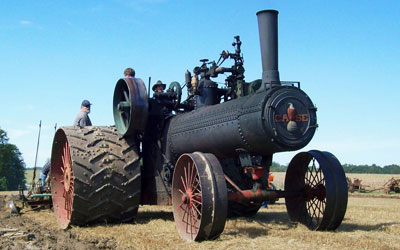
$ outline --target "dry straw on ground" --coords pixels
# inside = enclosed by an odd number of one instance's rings
[[[74,227],[70,229],[71,233],[80,240],[89,242],[98,241],[114,241],[113,247],[120,249],[233,249],[399,249],[400,243],[400,199],[360,197],[350,196],[346,216],[341,226],[334,232],[323,232],[309,231],[306,227],[289,222],[283,200],[260,211],[254,218],[244,218],[228,220],[224,231],[220,238],[214,241],[209,241],[198,243],[191,243],[183,241],[176,231],[172,213],[170,207],[146,206],[141,207],[136,222],[132,224],[100,225],[89,227]],[[41,223],[43,226],[58,231],[54,217],[48,210],[37,213],[31,212],[24,214]]]
[[[400,175],[392,174],[359,174],[349,173],[351,174],[346,174],[346,177],[350,178],[352,181],[356,178],[360,179],[362,184],[368,186],[368,189],[374,189],[382,187],[387,181],[393,177],[396,179],[400,179]],[[275,172],[273,173],[274,177],[274,183],[277,187],[282,188],[284,187],[285,172]]]
[[[368,194],[360,194],[356,196],[350,194],[347,211],[342,225],[334,232],[322,232],[310,231],[304,226],[292,223],[289,221],[283,199],[267,208],[262,208],[255,217],[228,220],[221,237],[214,241],[196,242],[186,242],[180,238],[176,230],[171,207],[163,206],[142,206],[134,223],[118,224],[106,224],[83,227],[72,226],[66,233],[57,226],[54,214],[49,209],[38,212],[25,210],[23,215],[17,221],[24,221],[25,228],[21,228],[28,232],[34,232],[29,226],[35,227],[41,234],[45,233],[45,237],[36,242],[37,246],[45,248],[49,246],[45,239],[57,239],[56,246],[60,249],[73,249],[82,245],[92,249],[94,248],[137,249],[330,249],[400,249],[400,194],[376,197],[372,197]],[[361,178],[365,185],[374,185],[371,183],[383,183],[393,175],[357,175],[350,178]],[[284,173],[275,173],[275,182],[278,187],[283,187]],[[60,237],[65,237],[65,235],[79,242],[74,245],[65,245],[67,241],[59,241]],[[21,226],[17,223],[8,226],[18,228]],[[0,248],[5,239],[0,236]],[[0,205],[6,208],[6,202],[2,201]],[[0,221],[0,227],[6,227],[3,221]],[[5,215],[1,218],[9,218],[9,215]]]

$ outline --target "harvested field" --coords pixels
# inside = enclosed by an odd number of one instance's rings
[[[362,180],[362,185],[364,185],[368,186],[368,189],[376,189],[382,187],[387,181],[393,177],[396,179],[400,179],[400,175],[392,174],[359,174],[349,173],[351,174],[346,174],[346,177],[351,178],[352,182],[355,178]],[[285,172],[275,172],[273,173],[274,177],[274,184],[278,187],[282,189],[283,189],[284,185]]]
[[[269,249],[390,249],[400,249],[400,212],[400,199],[380,198],[372,198],[368,196],[350,196],[347,213],[341,226],[334,232],[321,232],[309,231],[306,227],[292,223],[288,219],[285,205],[283,200],[278,201],[276,205],[271,205],[267,208],[262,208],[256,217],[228,220],[224,232],[218,240],[198,243],[189,243],[182,240],[176,231],[171,208],[163,206],[144,206],[139,209],[139,213],[135,222],[129,224],[97,225],[89,227],[73,227],[66,231],[58,229],[54,215],[50,210],[34,211],[23,210],[23,214],[19,216],[10,215],[5,202],[10,199],[10,194],[0,196],[0,197],[0,249],[102,249],[106,248],[119,249]]]

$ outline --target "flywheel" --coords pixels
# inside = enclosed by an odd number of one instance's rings
[[[144,131],[147,123],[149,105],[148,101],[148,97],[144,83],[140,78],[123,78],[118,81],[115,87],[113,101],[113,112],[116,128],[119,134],[125,136],[131,135],[135,135],[135,133]]]
[[[53,205],[58,224],[64,229],[72,224],[83,225],[105,221],[114,222],[129,221],[133,219],[137,212],[140,200],[141,182],[141,175],[139,163],[138,148],[131,142],[117,134],[115,127],[86,127],[82,128],[72,127],[61,127],[56,133],[53,141],[50,176]]]

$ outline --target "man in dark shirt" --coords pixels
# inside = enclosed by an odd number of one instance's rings
[[[74,122],[73,126],[77,126],[83,128],[81,127],[88,126],[92,126],[91,120],[90,119],[88,115],[90,113],[91,105],[92,105],[88,100],[84,100],[81,105],[81,107],[80,111],[76,117],[74,121]]]
[[[166,84],[163,84],[161,80],[159,80],[156,82],[157,83],[153,85],[152,89],[154,92],[155,93],[163,93],[166,87]]]
[[[45,186],[45,182],[48,175],[50,171],[50,162],[48,159],[47,161],[43,167],[41,172],[40,175],[41,183],[43,188]]]

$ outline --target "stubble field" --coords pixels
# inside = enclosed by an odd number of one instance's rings
[[[146,206],[140,207],[135,223],[107,225],[105,224],[88,227],[73,227],[66,231],[58,229],[53,213],[49,210],[43,210],[39,212],[25,210],[21,216],[12,216],[6,208],[6,201],[11,197],[4,195],[0,196],[0,249],[100,249],[104,248],[121,249],[282,249],[400,249],[400,198],[398,194],[386,196],[382,194],[351,194],[349,200],[347,211],[342,225],[334,232],[323,232],[309,231],[306,227],[290,222],[287,215],[284,200],[278,201],[276,205],[271,205],[267,208],[262,208],[254,218],[243,218],[228,220],[223,233],[217,240],[198,243],[191,243],[183,241],[176,231],[171,208],[163,206]],[[379,179],[385,181],[393,176],[369,175],[372,183]],[[275,182],[279,186],[285,173],[275,173]],[[367,185],[371,185],[364,176],[357,175]]]

